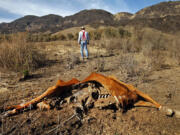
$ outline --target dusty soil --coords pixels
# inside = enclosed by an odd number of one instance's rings
[[[74,77],[81,80],[88,76],[92,71],[97,71],[105,75],[115,75],[120,80],[134,85],[142,91],[149,95],[158,102],[163,105],[170,107],[170,108],[180,110],[180,67],[171,66],[168,68],[155,71],[143,76],[124,76],[120,70],[118,61],[121,59],[121,55],[117,52],[113,54],[105,53],[105,50],[98,50],[98,48],[93,48],[89,47],[91,52],[90,59],[76,63],[73,59],[74,55],[79,57],[79,46],[66,46],[56,44],[58,45],[48,45],[40,47],[42,51],[46,52],[47,56],[50,60],[46,67],[37,70],[32,73],[32,78],[19,82],[20,74],[0,69],[0,104],[2,114],[3,112],[3,108],[8,105],[19,104],[31,100],[44,92],[49,87],[55,85],[57,79],[68,80]],[[54,134],[65,135],[72,134],[83,135],[87,134],[92,135],[142,135],[146,134],[149,135],[180,135],[180,119],[173,117],[168,117],[163,113],[154,108],[144,108],[146,107],[133,108],[124,113],[118,110],[111,108],[99,109],[101,108],[91,108],[87,113],[82,116],[80,121],[77,116],[69,120],[68,120],[74,113],[75,109],[78,105],[75,103],[64,102],[63,104],[59,105],[48,111],[42,111],[38,109],[34,109],[29,111],[25,111],[17,115],[0,119],[0,134]],[[101,70],[98,63],[104,64],[103,70]],[[52,101],[57,99],[47,99]],[[84,91],[87,91],[85,87]]]

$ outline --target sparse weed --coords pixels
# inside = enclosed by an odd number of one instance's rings
[[[114,38],[118,36],[118,35],[117,31],[113,28],[106,28],[105,31],[105,36],[108,38]]]
[[[67,52],[68,57],[67,62],[67,66],[69,69],[73,69],[75,65],[79,64],[81,62],[80,59],[77,54],[73,53]]]
[[[105,71],[105,63],[104,59],[100,58],[99,57],[96,61],[95,65],[97,66],[95,68],[97,72],[101,72]]]
[[[79,33],[78,32],[74,34],[74,40],[78,40]]]
[[[122,29],[124,28],[120,28],[119,27],[118,32],[121,38],[127,37],[131,37],[131,33],[129,31]]]
[[[5,41],[0,44],[0,66],[4,68],[16,71],[32,70],[37,68],[41,66],[45,63],[45,55],[39,53],[32,43],[27,43],[25,34],[17,34],[13,36],[11,41]]]
[[[103,34],[99,31],[93,31],[89,32],[89,35],[92,40],[100,40],[102,35]]]
[[[138,75],[140,71],[139,72],[139,68],[138,64],[139,64],[135,59],[133,55],[127,55],[129,54],[125,55],[121,55],[120,62],[119,60],[119,65],[121,69],[126,69],[126,71],[129,77],[133,77]]]
[[[75,36],[71,33],[68,33],[67,36],[69,40],[72,40],[74,37]]]
[[[57,37],[59,41],[60,40],[66,40],[66,36],[63,34],[62,34]]]

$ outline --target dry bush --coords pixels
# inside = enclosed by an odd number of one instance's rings
[[[67,36],[69,40],[70,40],[74,39],[74,35],[72,33],[68,33]]]
[[[114,55],[116,50],[117,51],[118,51],[122,49],[122,45],[120,41],[119,43],[119,40],[114,40],[111,39],[107,40],[102,40],[100,44],[101,49],[102,48],[105,48],[107,53],[106,55]]]
[[[125,39],[118,38],[120,39],[104,39],[100,42],[100,46],[101,48],[105,48],[106,49],[108,54],[113,54],[113,55],[117,54],[121,51],[125,52],[123,53],[128,53],[137,52],[135,47],[136,47],[135,45],[131,43],[129,38],[123,38]]]
[[[120,37],[122,38],[127,37],[131,37],[131,33],[128,31],[120,27],[119,29],[118,27],[118,32]]]
[[[107,70],[105,68],[106,64],[106,60],[102,57],[98,56],[100,57],[98,57],[94,60],[93,61],[89,61],[85,64],[87,64],[87,71],[90,72],[106,72]]]
[[[179,60],[178,55],[180,50],[178,46],[179,46],[178,41],[179,40],[175,37],[174,36],[159,32],[160,31],[150,30],[148,29],[143,32],[143,37],[141,41],[141,51],[143,52],[144,56],[149,58],[151,60],[151,64],[152,70],[158,70],[166,68],[169,68],[174,62]]]
[[[63,40],[63,41],[67,39],[65,35],[63,34],[59,35],[57,37],[58,40]]]
[[[93,31],[91,31],[89,32],[89,36],[91,40],[100,40],[102,36],[102,32],[97,30]]]
[[[50,41],[56,41],[58,39],[57,36],[58,35],[53,35],[50,37]]]
[[[37,51],[32,43],[27,43],[26,36],[26,34],[14,34],[16,35],[12,35],[12,40],[10,41],[5,41],[0,44],[0,66],[7,69],[15,71],[19,71],[30,70],[30,71],[39,67],[43,65],[45,61],[45,56]]]
[[[135,30],[131,32],[131,37],[122,39],[121,41],[122,45],[122,49],[124,53],[143,53],[145,58],[149,58],[151,59],[151,63],[152,69],[157,70],[164,68],[167,68],[168,64],[176,63],[171,61],[179,61],[179,53],[178,53],[180,50],[178,46],[179,46],[180,41],[178,41],[178,38],[172,35],[166,34],[156,30],[146,28],[144,29],[139,30],[135,29]]]
[[[140,69],[138,61],[136,60],[132,54],[123,54],[125,55],[121,54],[121,56],[119,60],[119,66],[121,67],[119,67],[123,72],[126,71],[126,72],[128,76],[128,77],[132,77],[136,76],[140,73]]]
[[[179,66],[180,64],[180,49],[179,44],[180,46],[180,41],[179,37],[176,37],[171,40],[171,45],[170,43],[168,48],[169,56],[169,57],[173,59],[174,60],[176,60],[176,62]]]
[[[67,62],[67,68],[72,69],[75,67],[73,66],[80,64],[81,61],[80,60],[79,56],[76,54],[72,52],[69,52],[68,50],[67,55],[68,55]]]
[[[112,67],[117,69],[112,69],[116,71],[117,75],[118,76],[123,80],[129,81],[136,80],[132,82],[140,83],[144,80],[146,76],[150,75],[150,74],[152,70],[151,64],[151,60],[145,58],[142,53],[124,53],[122,51],[118,57],[118,59],[119,61],[113,66]]]
[[[118,33],[116,29],[112,28],[106,28],[104,31],[105,37],[110,38],[114,38],[118,36]]]
[[[74,40],[76,40],[77,42],[79,34],[77,31],[74,35]]]
[[[142,57],[143,59],[148,60],[148,64],[150,67],[152,72],[153,71],[154,71],[162,69],[165,64],[166,57],[165,52],[159,49],[154,50],[154,45],[150,40],[149,42],[145,42],[147,43],[143,45],[145,46],[142,46],[142,51],[141,49]]]
[[[96,67],[95,68],[96,72],[104,72],[105,70],[105,62],[103,58],[98,58],[95,62]]]

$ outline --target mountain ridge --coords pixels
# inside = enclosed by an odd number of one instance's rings
[[[40,16],[29,15],[25,16],[14,21],[10,23],[1,23],[0,26],[0,33],[11,33],[28,31],[31,32],[45,32],[49,31],[52,33],[68,28],[73,27],[79,27],[83,25],[87,25],[98,26],[102,25],[105,26],[128,26],[128,25],[144,27],[150,27],[166,32],[173,32],[180,31],[180,1],[173,1],[169,2],[163,2],[144,8],[133,14],[126,12],[121,12],[113,15],[113,14],[107,11],[101,9],[97,9],[83,10],[79,12],[72,15],[63,17],[59,15],[51,14],[39,17]]]

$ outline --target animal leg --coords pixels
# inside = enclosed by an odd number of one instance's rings
[[[155,107],[159,109],[161,108],[161,105],[155,101],[149,96],[146,94],[145,94],[142,92],[136,89],[135,92],[136,94],[137,92],[137,95],[141,96],[143,98],[147,101],[153,104],[154,104]]]
[[[109,78],[111,78],[119,82],[119,83],[124,85],[128,87],[127,88],[131,91],[134,92],[141,97],[147,101],[153,104],[154,104],[155,107],[159,109],[160,107],[161,109],[161,105],[152,99],[151,97],[144,93],[138,90],[138,89],[131,85],[124,83],[120,81],[114,76],[109,76]]]
[[[42,101],[45,97],[58,96],[62,95],[64,91],[65,92],[68,89],[72,87],[72,85],[74,85],[80,82],[77,79],[73,78],[72,80],[65,82],[61,80],[58,80],[57,84],[54,86],[50,87],[41,95],[35,98],[30,101],[23,104],[18,105],[14,105],[6,108],[6,110],[14,109],[12,111],[8,111],[7,114],[8,116],[11,115],[15,114],[26,108],[27,108],[32,105],[36,104]]]
[[[137,107],[155,107],[155,108],[157,107],[153,104],[149,102],[141,101],[139,101],[135,103],[134,106]]]

